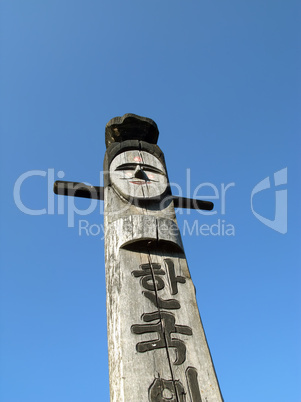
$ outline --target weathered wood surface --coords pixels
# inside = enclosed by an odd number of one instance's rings
[[[105,229],[106,233],[105,246],[109,361],[111,402],[145,402],[149,401],[202,402],[221,402],[222,398],[201,321],[195,297],[195,291],[188,268],[175,216],[173,201],[162,203],[158,200],[151,201],[151,197],[161,195],[154,187],[144,184],[144,195],[148,202],[136,204],[128,201],[133,195],[132,183],[119,185],[120,176],[115,182],[113,175],[121,161],[127,164],[132,163],[132,159],[140,155],[142,164],[160,168],[164,174],[164,178],[159,177],[162,183],[168,182],[165,164],[154,161],[153,156],[146,155],[147,144],[137,141],[136,149],[119,159],[115,165],[113,153],[105,159],[105,169],[110,170],[112,177],[107,177],[104,194],[105,206]],[[166,196],[169,192],[162,187],[160,191]],[[126,175],[126,169],[121,169],[122,173]],[[119,155],[122,155],[122,149],[118,149]]]
[[[152,120],[148,118],[129,113],[122,116],[119,116],[112,119],[107,123],[105,133],[105,142],[107,147],[116,142],[121,142],[126,140],[130,137],[131,139],[136,140],[146,141],[149,143],[156,144],[158,139],[159,132],[156,123]]]

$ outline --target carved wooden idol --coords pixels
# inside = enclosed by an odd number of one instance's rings
[[[195,296],[195,291],[188,268],[174,209],[174,200],[170,191],[168,177],[163,153],[157,145],[158,131],[156,124],[152,120],[134,115],[129,114],[112,119],[106,126],[106,143],[107,149],[104,162],[105,180],[104,192],[105,212],[105,248],[109,361],[111,402],[153,402],[157,401],[192,402],[222,402],[222,398],[199,314]]]

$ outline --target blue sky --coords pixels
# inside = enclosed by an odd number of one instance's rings
[[[300,3],[294,0],[216,1],[110,1],[74,0],[14,1],[3,0],[0,7],[1,185],[1,243],[0,400],[4,402],[84,402],[109,401],[105,298],[104,244],[101,235],[102,203],[89,215],[74,217],[74,227],[68,227],[68,198],[53,196],[51,188],[60,171],[66,180],[87,182],[99,186],[105,148],[104,137],[105,124],[113,117],[130,112],[155,119],[160,131],[158,144],[165,154],[170,181],[179,185],[185,195],[190,196],[199,184],[210,183],[218,190],[214,215],[204,216],[195,211],[178,211],[178,220],[202,318],[224,399],[231,402],[297,401],[301,399],[300,380],[300,150]],[[253,208],[261,216],[273,221],[278,207],[284,222],[286,215],[284,204],[276,203],[276,190],[288,191],[287,233],[282,233],[262,223],[252,212],[250,202],[253,187],[269,176],[272,187],[253,196]],[[20,193],[22,204],[33,210],[46,208],[45,214],[33,215],[22,212],[14,200],[14,188],[19,177],[29,171],[38,171],[22,182]],[[287,168],[287,182],[275,189],[273,174]],[[235,236],[216,234],[221,224],[234,226]],[[95,226],[87,234],[79,230],[81,220],[88,220],[88,225],[99,225],[99,236]],[[203,199],[213,194],[213,187],[205,184],[196,195]],[[87,209],[91,201],[76,199],[77,208]],[[229,184],[225,200],[221,203],[221,187]],[[65,214],[58,214],[58,202],[65,207]],[[201,225],[208,225],[212,232],[199,230]]]

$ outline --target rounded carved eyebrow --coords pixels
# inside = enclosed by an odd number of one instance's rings
[[[121,170],[135,170],[138,164],[142,170],[147,170],[152,172],[157,173],[164,175],[166,174],[161,170],[157,168],[150,165],[137,163],[126,163],[119,166],[115,169],[116,171]]]

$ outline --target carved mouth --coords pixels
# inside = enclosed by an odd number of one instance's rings
[[[150,183],[150,181],[130,181],[131,184],[142,185],[148,183]]]

